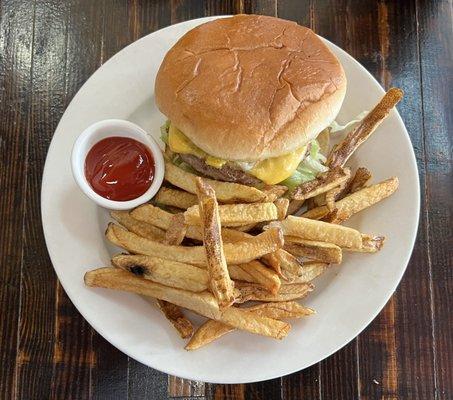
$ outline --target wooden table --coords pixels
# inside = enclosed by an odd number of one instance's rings
[[[451,141],[453,126],[452,48],[453,44],[451,1],[276,0],[238,1],[54,0],[0,0],[0,129],[1,133],[0,204],[0,286],[0,399],[170,399],[183,397],[193,399],[453,399],[452,280],[452,206]],[[145,367],[112,347],[87,324],[68,299],[55,276],[45,247],[40,218],[40,184],[46,153],[54,131],[65,109],[79,88],[100,65],[128,44],[151,32],[177,22],[204,16],[239,12],[275,15],[299,22],[339,45],[358,60],[387,88],[393,85],[403,88],[407,96],[398,107],[411,137],[419,167],[422,197],[418,238],[409,267],[397,291],[380,314],[361,335],[331,357],[301,372],[278,379],[249,385],[215,385],[184,381]]]

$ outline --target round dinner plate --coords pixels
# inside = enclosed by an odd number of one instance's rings
[[[383,250],[375,255],[345,253],[342,266],[331,266],[328,272],[315,281],[316,288],[302,303],[316,310],[316,315],[291,322],[292,328],[287,338],[280,341],[243,332],[234,332],[201,349],[191,352],[184,350],[184,342],[160,313],[149,301],[137,295],[110,290],[89,288],[84,285],[83,276],[88,270],[108,265],[110,256],[119,251],[105,241],[104,233],[109,216],[107,210],[99,208],[80,191],[71,175],[70,158],[72,146],[80,133],[91,124],[102,119],[117,118],[129,120],[141,126],[155,138],[160,136],[159,128],[166,119],[155,106],[153,89],[155,76],[166,52],[188,30],[214,17],[186,21],[155,32],[126,47],[97,70],[78,92],[63,115],[51,142],[45,166],[42,184],[42,219],[47,247],[58,278],[75,306],[96,331],[121,351],[144,364],[169,374],[189,379],[220,383],[241,383],[259,381],[282,376],[305,368],[325,358],[345,345],[362,331],[381,310],[396,288],[406,268],[416,236],[419,211],[419,185],[415,158],[408,134],[398,113],[394,110],[372,136],[353,156],[351,166],[366,166],[372,171],[374,183],[395,175],[400,178],[400,187],[394,195],[351,219],[347,224],[363,232],[382,234],[388,238]],[[364,110],[370,110],[385,92],[374,78],[353,58],[332,43],[326,42],[343,64],[348,80],[348,91],[337,121],[346,122]]]

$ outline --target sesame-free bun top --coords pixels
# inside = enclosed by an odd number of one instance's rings
[[[341,63],[314,32],[293,22],[272,17],[252,15],[239,15],[229,18],[221,18],[201,25],[187,32],[167,53],[156,76],[155,92],[156,102],[160,110],[195,144],[210,155],[224,159],[242,161],[254,161],[286,154],[306,144],[315,137],[334,120],[341,106],[346,90],[346,79]]]

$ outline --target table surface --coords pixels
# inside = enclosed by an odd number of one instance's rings
[[[0,0],[0,189],[0,258],[0,398],[5,399],[214,399],[453,399],[452,278],[452,200],[451,148],[453,104],[452,70],[453,26],[451,1],[429,0],[386,1],[340,0],[230,0],[226,1],[78,0]],[[45,157],[54,131],[65,109],[79,88],[98,67],[126,45],[151,32],[177,22],[206,15],[249,13],[277,15],[310,27],[348,52],[367,68],[385,87],[398,86],[405,90],[405,99],[398,107],[411,137],[419,168],[421,185],[421,209],[418,239],[407,271],[397,291],[380,314],[361,335],[331,357],[303,371],[279,379],[247,385],[214,385],[188,381],[169,376],[144,366],[118,351],[95,332],[79,314],[58,283],[46,250],[40,219],[40,186]]]

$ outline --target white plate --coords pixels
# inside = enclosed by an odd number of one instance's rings
[[[397,174],[400,179],[400,188],[396,194],[351,220],[348,224],[364,232],[385,234],[388,240],[383,250],[376,255],[345,254],[343,265],[332,267],[327,274],[316,282],[316,289],[303,303],[318,310],[315,316],[294,322],[289,336],[282,342],[241,332],[233,333],[198,351],[188,352],[183,349],[184,343],[158,311],[140,296],[103,289],[92,289],[84,286],[83,275],[88,270],[109,264],[109,257],[114,249],[108,246],[103,235],[109,215],[82,194],[72,178],[70,166],[71,148],[78,135],[93,122],[109,118],[127,119],[141,126],[155,137],[159,138],[159,127],[165,119],[156,108],[153,95],[154,78],[165,53],[186,31],[211,18],[204,18],[177,24],[151,34],[128,46],[108,61],[84,84],[65,112],[54,135],[47,157],[42,184],[42,218],[47,246],[58,277],[71,300],[93,328],[116,347],[134,359],[166,373],[190,379],[221,383],[241,383],[265,380],[301,370],[325,358],[345,345],[362,331],[381,310],[397,286],[407,265],[415,241],[419,210],[419,187],[416,163],[410,140],[400,116],[394,111],[365,145],[360,148],[352,161],[353,165],[366,165],[373,173],[375,182]],[[383,90],[370,74],[350,56],[333,44],[327,43],[343,63],[349,83],[346,98],[338,120],[346,121],[365,109],[370,109],[381,97]]]

